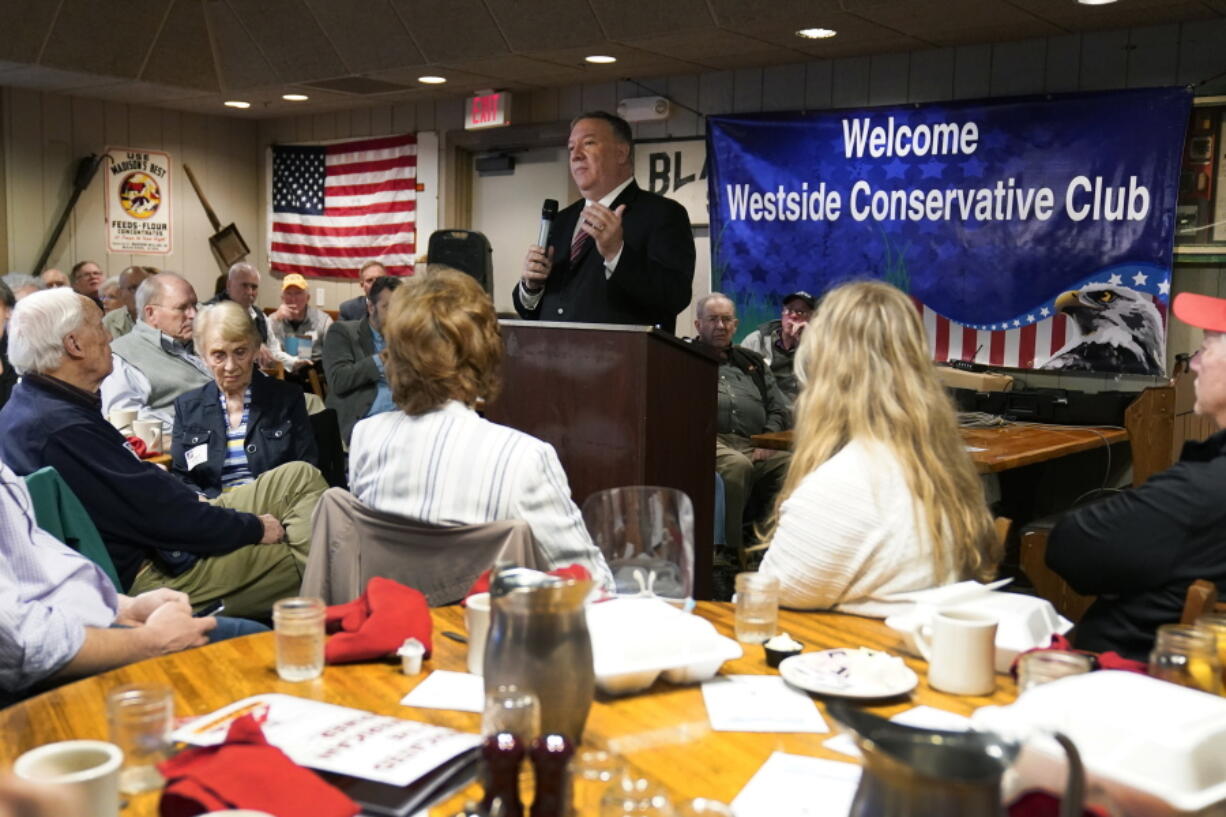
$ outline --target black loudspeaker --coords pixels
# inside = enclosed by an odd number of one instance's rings
[[[493,295],[492,249],[488,240],[482,233],[463,230],[437,230],[430,236],[427,253],[429,264],[444,264],[455,268],[473,277],[480,284],[487,294]]]

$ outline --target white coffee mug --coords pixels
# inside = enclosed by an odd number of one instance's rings
[[[109,742],[93,740],[72,740],[43,745],[25,753],[16,760],[13,769],[17,776],[29,781],[72,790],[86,808],[84,813],[92,817],[119,817],[119,773],[124,755],[119,747]]]
[[[483,663],[485,648],[490,622],[490,598],[487,592],[470,595],[466,600],[465,619],[468,636],[467,670],[476,675],[483,675]]]
[[[132,422],[133,434],[144,442],[147,450],[151,452],[162,450],[162,422],[158,420],[143,419]]]
[[[915,633],[915,641],[922,655],[929,662],[928,679],[931,688],[959,695],[989,695],[995,688],[995,640],[998,621],[994,617],[969,611],[953,610],[935,611],[929,622],[921,626]]]
[[[131,409],[117,409],[110,412],[108,416],[108,420],[112,426],[116,428],[122,434],[128,435],[132,433],[131,425],[138,415],[137,410]]]

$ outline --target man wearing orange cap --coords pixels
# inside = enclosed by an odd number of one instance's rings
[[[332,323],[330,316],[309,304],[310,296],[307,282],[304,276],[295,273],[286,275],[282,280],[281,293],[281,303],[277,311],[269,315],[270,345],[274,358],[283,364],[287,372],[297,371],[321,363],[322,341]]]
[[[1076,647],[1094,651],[1115,650],[1130,658],[1144,660],[1152,647],[1157,626],[1179,622],[1188,586],[1196,579],[1212,580],[1226,592],[1226,431],[1219,431],[1204,441],[1185,443],[1180,461],[1136,489],[1124,491],[1066,514],[1052,531],[1046,557],[1048,565],[1067,581],[1077,593],[1099,596],[1076,627]],[[1191,367],[1195,374],[1195,414],[1212,417],[1221,429],[1226,423],[1226,299],[1181,292],[1172,303],[1175,316],[1186,323],[1204,330],[1204,341],[1192,357]]]

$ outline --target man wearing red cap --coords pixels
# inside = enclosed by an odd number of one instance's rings
[[[1196,579],[1209,579],[1226,591],[1226,431],[1219,431],[1202,442],[1186,442],[1179,462],[1138,487],[1068,513],[1054,528],[1047,551],[1047,563],[1079,593],[1099,596],[1077,626],[1076,647],[1095,651],[1115,650],[1129,658],[1146,659],[1158,625],[1179,622],[1188,586]],[[1173,312],[1181,321],[1204,330],[1204,342],[1192,357],[1191,367],[1195,374],[1195,413],[1213,418],[1222,429],[1226,424],[1226,299],[1182,292],[1173,301]]]

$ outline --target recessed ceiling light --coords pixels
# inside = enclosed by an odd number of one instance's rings
[[[585,57],[585,62],[596,64],[610,64],[617,61],[616,57],[605,55],[592,55]]]
[[[252,104],[246,101],[234,100],[229,100],[224,102],[224,106],[241,109],[247,109]]]
[[[1093,6],[1110,4],[1116,2],[1116,0],[1078,0],[1079,3],[1083,5],[1089,5]]]
[[[418,82],[426,84],[441,84],[447,82],[446,78],[439,76],[429,75],[418,77]]]
[[[310,98],[307,95],[298,93],[290,93],[281,95],[283,100],[295,102],[302,101],[306,101]]]
[[[796,36],[808,39],[826,39],[831,38],[837,35],[837,31],[826,28],[808,28],[795,31]]]

